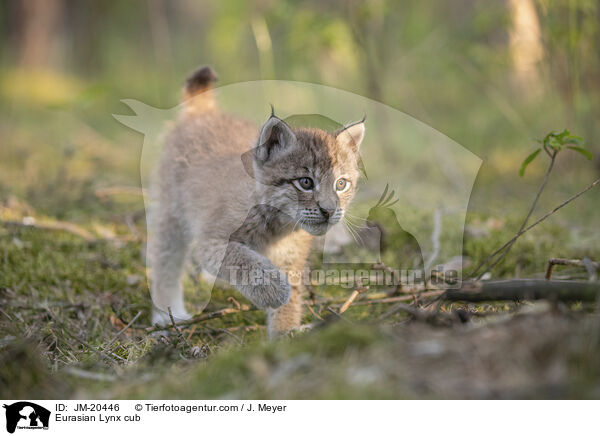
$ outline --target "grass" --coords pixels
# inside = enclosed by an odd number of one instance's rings
[[[600,388],[598,327],[600,320],[591,307],[577,305],[567,308],[539,304],[443,305],[443,312],[461,308],[471,312],[485,312],[493,315],[445,328],[409,321],[401,311],[380,324],[374,320],[389,309],[390,305],[353,306],[344,313],[345,322],[329,314],[325,306],[314,307],[327,321],[320,327],[276,342],[265,341],[264,313],[257,311],[239,313],[208,321],[167,336],[148,335],[150,305],[143,260],[143,242],[104,239],[90,242],[69,233],[3,224],[0,230],[0,391],[5,398],[82,398],[364,398],[597,397]],[[500,276],[534,276],[542,274],[548,256],[597,257],[600,253],[569,248],[569,236],[560,225],[549,224],[523,237],[494,273]],[[477,260],[511,236],[519,220],[498,223],[488,216],[470,214],[464,254]],[[231,306],[230,295],[245,304],[242,297],[232,291],[217,289],[205,312]],[[314,289],[319,297],[346,297],[352,290],[325,286]],[[560,269],[557,276],[583,277],[577,269]],[[128,231],[124,224],[114,226],[114,234],[123,235]],[[121,335],[116,334],[140,312],[134,324]],[[304,322],[316,321],[306,310]]]

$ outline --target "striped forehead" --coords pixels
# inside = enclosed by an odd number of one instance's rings
[[[349,157],[346,150],[341,150],[336,141],[334,136],[324,131],[313,129],[302,129],[295,132],[298,144],[302,148],[304,164],[310,167],[318,177],[330,172],[331,170],[339,167],[346,163]]]

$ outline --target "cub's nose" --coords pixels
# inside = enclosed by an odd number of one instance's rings
[[[325,219],[328,219],[334,214],[335,210],[336,209],[332,209],[320,207],[320,210]]]

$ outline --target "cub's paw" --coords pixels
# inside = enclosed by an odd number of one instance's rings
[[[291,292],[291,288],[287,278],[283,277],[282,279],[268,281],[264,283],[250,286],[249,299],[257,306],[261,308],[277,308],[289,302]]]
[[[152,325],[167,326],[172,324],[171,318],[168,312],[155,308],[154,307],[152,314]],[[193,316],[184,310],[172,312],[173,318],[176,323],[190,319]]]

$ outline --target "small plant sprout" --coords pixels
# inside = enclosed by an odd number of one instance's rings
[[[570,134],[569,130],[564,129],[561,133],[551,132],[546,135],[543,140],[538,140],[541,146],[525,158],[521,166],[519,173],[523,178],[525,170],[530,163],[543,151],[549,156],[550,162],[530,208],[515,237],[488,256],[472,271],[469,277],[476,277],[478,281],[484,274],[490,270],[496,265],[505,257],[521,234],[531,227],[527,227],[528,222],[536,207],[538,201],[547,184],[551,172],[552,172],[558,153],[565,148],[578,152],[590,160],[593,158],[592,153],[588,150],[584,148],[583,141],[581,137]],[[582,192],[582,193],[599,183],[596,181]],[[486,264],[487,266],[480,274],[476,275]],[[562,205],[566,204],[581,194],[580,193]],[[551,214],[558,210],[557,208]]]
[[[586,157],[588,160],[592,160],[593,156],[591,152],[584,148],[583,140],[580,136],[571,135],[569,130],[565,129],[561,133],[551,132],[546,135],[543,140],[537,140],[542,145],[525,158],[519,170],[519,175],[523,177],[527,166],[539,155],[542,150],[546,152],[551,159],[554,159],[559,152],[566,148],[570,149],[579,153]]]

